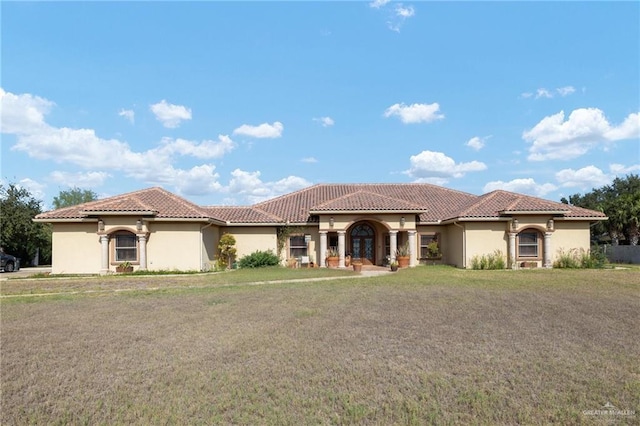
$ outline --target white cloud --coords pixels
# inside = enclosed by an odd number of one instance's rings
[[[123,117],[128,120],[131,124],[134,124],[135,120],[135,113],[133,110],[129,110],[121,109],[118,114],[118,115]]]
[[[402,4],[398,4],[396,7],[395,11],[397,16],[407,19],[406,18],[412,17],[415,15],[415,11],[413,7],[413,6],[404,7]]]
[[[305,163],[316,163],[319,161],[316,158],[312,157],[306,157],[301,160],[301,161]]]
[[[486,140],[490,137],[486,137],[480,138],[482,137],[475,136],[470,139],[466,144],[466,146],[467,146],[477,151],[478,151],[484,147],[486,143]]]
[[[325,117],[313,118],[313,122],[314,121],[321,123],[323,127],[328,127],[333,126],[335,122],[334,121],[332,118],[327,116],[328,117]]]
[[[621,164],[613,163],[614,164],[610,164],[609,168],[611,173],[617,176],[625,175],[638,171],[640,171],[640,164],[633,165],[629,166],[625,166]]]
[[[218,191],[223,187],[217,182],[218,176],[215,172],[215,166],[207,164],[195,166],[190,169],[175,168],[173,164],[177,155],[201,158],[219,158],[236,146],[227,135],[220,135],[217,140],[208,140],[196,142],[179,139],[163,139],[159,146],[142,152],[134,152],[127,143],[114,139],[105,139],[98,137],[93,129],[58,128],[48,125],[43,118],[53,103],[30,95],[15,95],[2,92],[3,133],[16,134],[18,140],[10,149],[26,152],[30,157],[65,164],[73,164],[92,171],[75,175],[62,172],[53,172],[52,178],[61,182],[73,179],[97,183],[108,176],[117,172],[127,177],[139,180],[149,184],[159,184],[173,186],[183,193],[190,195]]]
[[[32,133],[46,126],[44,116],[49,113],[54,103],[43,98],[29,94],[23,94],[17,95],[7,92],[0,88],[0,130],[2,133],[15,134],[19,135]]]
[[[375,0],[369,3],[369,5],[370,7],[378,9],[384,6],[391,1],[389,0]]]
[[[533,93],[529,92],[523,92],[525,93],[521,93],[520,97],[523,98],[531,98],[533,95]]]
[[[543,88],[538,88],[540,89],[537,89],[535,98],[537,99],[542,97],[545,98],[552,98],[553,96],[547,89]]]
[[[574,93],[575,92],[575,88],[572,86],[564,86],[566,87],[557,88],[556,90],[560,95],[560,96],[564,97]]]
[[[27,189],[31,196],[37,200],[43,200],[45,195],[44,190],[46,185],[29,178],[24,178],[19,181],[16,185],[17,187]]]
[[[162,123],[165,128],[176,128],[185,120],[190,120],[192,117],[192,111],[184,106],[171,104],[164,100],[163,100],[158,103],[150,105],[150,109],[156,117],[156,119]]]
[[[555,174],[556,179],[562,187],[577,187],[585,189],[599,187],[609,184],[612,180],[611,176],[606,174],[598,168],[592,165],[577,170],[569,169],[565,169],[561,170]]]
[[[292,176],[273,182],[263,182],[260,178],[261,173],[259,171],[251,172],[244,171],[240,169],[236,169],[231,173],[232,177],[227,188],[227,192],[243,196],[249,203],[253,204],[284,194],[291,192],[310,186],[311,183],[300,177]]]
[[[222,158],[227,153],[233,150],[236,146],[229,136],[225,135],[219,135],[217,140],[205,140],[200,143],[183,139],[162,138],[161,145],[158,150],[167,155],[172,155],[191,156],[202,159]]]
[[[566,121],[563,111],[544,118],[531,129],[523,132],[523,139],[531,144],[528,159],[532,161],[554,160],[558,159],[569,160],[580,156],[599,145],[603,145],[609,142],[640,137],[640,113],[630,114],[620,126],[612,126],[607,120],[602,111],[596,108],[582,108],[574,110]]]
[[[78,172],[74,173],[62,171],[55,171],[50,174],[50,178],[53,182],[70,187],[91,188],[102,186],[106,179],[111,176],[109,173],[96,171],[83,173],[84,172]]]
[[[281,137],[284,128],[281,122],[276,121],[273,124],[263,123],[257,126],[255,126],[244,124],[233,131],[233,134],[237,134],[247,136],[258,138],[277,138]]]
[[[538,197],[542,197],[551,192],[557,189],[557,187],[551,183],[537,184],[533,178],[524,178],[520,179],[515,179],[508,182],[498,181],[493,181],[486,184],[483,189],[484,193],[496,190],[504,190],[514,192],[527,194]]]
[[[434,182],[434,178],[440,184],[446,183],[449,178],[458,178],[463,177],[466,173],[471,172],[481,171],[487,168],[485,164],[481,162],[475,161],[464,163],[457,163],[451,158],[440,152],[435,152],[426,150],[416,155],[410,157],[410,169],[406,170],[404,173],[423,182],[429,179],[429,182]]]
[[[403,123],[408,124],[427,122],[443,119],[444,115],[439,113],[439,103],[427,104],[419,104],[417,103],[409,105],[401,104],[396,103],[385,110],[384,115],[385,117],[398,116]]]

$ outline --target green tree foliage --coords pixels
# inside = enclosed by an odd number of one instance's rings
[[[27,189],[11,184],[6,187],[0,184],[0,244],[6,252],[20,258],[23,265],[28,264],[39,251],[40,263],[49,263],[51,258],[51,229],[48,224],[36,223],[31,220],[42,211],[41,202],[35,199]]]
[[[97,200],[97,194],[90,190],[83,189],[76,187],[74,187],[69,190],[65,191],[60,191],[58,196],[54,197],[53,202],[54,209],[58,209],[62,208],[76,205],[91,201]]]
[[[564,203],[599,211],[606,214],[609,219],[592,227],[592,238],[597,240],[603,235],[608,235],[613,242],[618,241],[622,244],[628,244],[637,245],[640,238],[640,176],[631,174],[623,178],[615,178],[611,185],[603,186],[583,195],[579,194],[571,195],[568,200],[564,198],[560,199]]]
[[[231,268],[233,260],[237,252],[235,247],[236,241],[235,237],[231,234],[226,233],[221,236],[218,246],[219,252],[219,262],[225,264],[227,268]]]
[[[242,268],[256,268],[270,266],[274,266],[279,265],[280,261],[279,257],[270,250],[265,251],[256,251],[246,256],[242,257],[239,261],[239,266]]]

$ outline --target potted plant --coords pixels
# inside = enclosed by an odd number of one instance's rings
[[[398,264],[395,260],[390,263],[391,272],[392,271],[394,272],[398,270]]]
[[[396,258],[398,265],[398,267],[408,267],[410,262],[409,263],[410,257],[410,252],[409,245],[408,241],[396,250]]]
[[[327,250],[326,257],[326,263],[327,267],[333,268],[337,268],[339,265],[339,253],[336,247],[331,247]]]
[[[354,271],[357,272],[361,272],[362,268],[362,263],[361,259],[355,257],[351,263],[352,266]]]
[[[116,272],[121,273],[129,273],[133,272],[133,265],[128,261],[127,261],[120,263],[116,268]]]

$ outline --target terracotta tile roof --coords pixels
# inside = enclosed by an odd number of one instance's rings
[[[65,208],[42,213],[36,216],[36,219],[78,219],[87,217],[100,212],[124,213],[131,212],[154,212],[154,217],[161,218],[204,219],[208,220],[210,216],[205,209],[161,188],[155,187],[141,190]]]
[[[364,190],[360,190],[355,192],[344,195],[336,199],[333,199],[310,208],[310,211],[384,211],[424,211],[428,209],[423,205],[420,205],[393,197]]]
[[[461,218],[496,218],[510,211],[533,211],[565,212],[565,217],[574,218],[606,217],[603,213],[525,195],[500,190],[479,196],[429,184],[317,184],[301,190],[250,206],[219,206],[201,207],[161,188],[150,188],[40,214],[35,218],[42,221],[50,220],[80,219],[103,212],[122,214],[138,212],[153,212],[155,218],[173,218],[203,220],[213,219],[233,223],[305,223],[313,221],[310,211],[333,211],[337,213],[352,211],[379,211],[418,212],[420,222],[424,223]]]
[[[227,221],[237,223],[284,223],[286,219],[272,215],[261,210],[250,206],[240,207],[228,206],[230,207],[224,207],[210,206],[203,209],[208,212],[211,217],[223,221]]]
[[[383,201],[382,209],[401,210],[409,205],[412,212],[418,209],[427,210],[419,216],[422,221],[431,221],[435,222],[447,216],[448,212],[461,207],[471,201],[477,199],[477,196],[470,194],[429,184],[318,184],[301,190],[259,203],[254,206],[266,212],[289,220],[293,223],[305,222],[309,220],[309,211],[320,207],[324,205],[346,211],[348,207],[356,207],[352,202],[360,197],[366,198],[368,194],[375,194],[375,198],[379,201]],[[394,208],[392,200],[397,200],[398,206]],[[368,195],[368,204],[374,197]],[[333,200],[337,203],[332,205]]]
[[[496,190],[478,197],[460,210],[452,211],[450,216],[446,219],[465,218],[475,218],[499,217],[510,212],[563,212],[565,217],[606,217],[603,213],[564,204],[526,195],[500,190]]]

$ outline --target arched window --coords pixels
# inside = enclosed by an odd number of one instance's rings
[[[518,258],[525,259],[542,259],[542,237],[540,232],[534,229],[526,229],[518,233],[517,240]]]
[[[124,231],[119,231],[113,235],[114,245],[114,256],[113,258],[115,262],[125,262],[123,261],[136,262],[138,259],[138,248],[136,235],[130,232]]]

